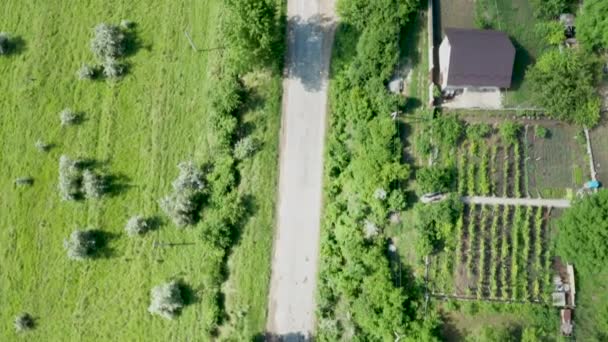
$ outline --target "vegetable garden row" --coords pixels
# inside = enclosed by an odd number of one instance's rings
[[[455,227],[453,243],[445,248],[444,252],[432,257],[430,272],[431,288],[434,293],[479,298],[524,301],[542,301],[543,289],[550,280],[550,250],[548,244],[549,237],[547,223],[549,216],[549,209],[545,208],[514,206],[488,206],[477,205],[465,207],[463,214]]]

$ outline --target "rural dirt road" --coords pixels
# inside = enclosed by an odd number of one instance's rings
[[[525,198],[513,198],[491,197],[485,197],[474,196],[470,197],[462,197],[462,201],[467,204],[499,205],[514,205],[527,206],[542,207],[565,208],[569,208],[571,205],[571,201],[564,199],[547,199]]]
[[[286,74],[283,86],[284,93],[281,135],[279,187],[276,229],[273,254],[267,330],[269,338],[293,341],[303,340],[313,333],[315,322],[315,301],[321,213],[324,142],[326,126],[328,71],[335,26],[334,0],[288,0],[288,45],[286,63]]]

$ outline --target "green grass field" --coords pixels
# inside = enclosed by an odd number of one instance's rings
[[[206,339],[203,332],[209,307],[204,285],[208,272],[224,262],[208,252],[200,242],[200,231],[195,228],[178,230],[169,222],[145,237],[129,239],[122,230],[131,215],[162,216],[157,201],[170,192],[171,182],[177,175],[176,163],[183,160],[203,161],[209,153],[205,95],[209,89],[207,64],[215,52],[193,52],[183,32],[188,30],[199,50],[211,48],[221,14],[221,0],[142,1],[96,0],[76,2],[60,1],[7,0],[0,10],[0,30],[20,37],[26,44],[20,53],[0,59],[0,158],[2,165],[0,176],[0,270],[0,341],[11,341],[17,338],[12,325],[14,316],[24,310],[36,317],[37,328],[26,336],[27,340],[52,341],[195,341]],[[245,309],[244,319],[238,324],[224,321],[247,335],[263,332],[271,250],[280,105],[280,79],[269,74],[251,75],[249,84],[263,100],[243,115],[243,121],[251,123],[253,134],[262,142],[262,150],[240,166],[242,193],[252,195],[253,214],[244,226],[229,261],[225,303],[227,312]],[[119,82],[78,81],[75,74],[81,64],[95,62],[89,47],[93,27],[100,22],[119,23],[122,18],[135,21],[138,47],[126,60],[130,65],[128,75]],[[127,185],[120,194],[97,201],[62,202],[57,191],[58,159],[62,153],[77,158],[92,158],[108,173],[122,177]],[[147,312],[151,287],[172,278],[184,279],[192,288],[196,297],[176,321],[166,321]],[[68,261],[62,242],[77,227],[99,228],[111,234],[108,257],[82,262]],[[77,127],[60,127],[58,112],[66,107],[85,112],[85,121]],[[34,177],[33,187],[15,188],[14,179],[21,176]],[[49,153],[38,152],[33,145],[38,138],[55,145]],[[175,244],[171,247],[153,248],[154,241]]]

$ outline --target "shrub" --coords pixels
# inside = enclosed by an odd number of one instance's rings
[[[183,227],[197,223],[197,208],[198,210],[197,195],[191,191],[183,191],[181,192],[176,192],[162,199],[160,203],[161,208],[170,218],[176,226]]]
[[[467,126],[466,131],[467,138],[471,140],[480,140],[489,136],[492,132],[492,128],[489,124],[485,123],[479,123],[475,124],[471,124]]]
[[[171,281],[171,282],[154,287],[151,291],[151,303],[148,310],[151,314],[160,316],[167,319],[173,319],[179,315],[185,304],[181,292],[180,285],[175,281]]]
[[[608,16],[605,14],[608,13],[608,3],[604,0],[585,0],[580,11],[576,19],[577,29],[577,37],[584,47],[590,49],[599,50],[608,48]]]
[[[20,186],[30,186],[33,184],[34,180],[32,177],[20,177],[16,179],[15,180],[15,185]]]
[[[10,36],[5,32],[0,32],[0,55],[6,55],[10,53],[10,44],[11,46]]]
[[[67,155],[62,155],[59,160],[59,190],[62,200],[75,200],[79,197],[80,193],[80,188],[81,176],[79,170],[77,166],[77,162],[71,159]]]
[[[536,64],[529,68],[525,76],[529,80],[533,97],[537,104],[545,108],[547,115],[553,118],[588,126],[594,126],[600,120],[600,100],[595,86],[596,82],[596,60],[592,55],[571,49],[560,50],[554,49],[546,52],[540,56]]]
[[[456,116],[441,115],[432,121],[432,134],[435,144],[441,144],[442,146],[451,147],[455,146],[459,141],[462,136],[464,129],[463,122],[459,120]]]
[[[545,127],[537,125],[536,127],[535,125],[535,136],[538,138],[546,138],[549,132],[548,131]]]
[[[47,152],[50,150],[51,146],[51,145],[47,143],[40,139],[38,139],[35,143],[34,145],[37,150],[41,152]]]
[[[196,192],[200,192],[203,191],[205,186],[204,181],[204,173],[191,161],[186,162],[182,162],[178,164],[178,168],[180,171],[178,177],[172,184],[174,191],[179,192],[183,192],[188,190]]]
[[[78,69],[77,75],[80,80],[89,80],[94,78],[95,76],[95,69],[94,67],[87,64],[83,64],[79,70]]]
[[[443,192],[448,191],[453,180],[454,171],[448,168],[442,168],[435,166],[421,168],[416,174],[416,179],[418,187],[420,194],[423,194],[437,192]]]
[[[82,175],[82,180],[83,190],[85,197],[92,199],[98,199],[102,197],[106,190],[105,182],[101,176],[97,174],[90,170],[85,170]]]
[[[111,57],[107,57],[109,58],[106,58],[102,66],[103,68],[103,72],[104,76],[111,79],[115,79],[120,77],[124,74],[125,70],[125,67],[116,59]]]
[[[77,124],[79,120],[79,114],[75,112],[69,108],[66,108],[59,113],[60,117],[61,125],[63,126],[67,126]]]
[[[249,157],[254,153],[257,148],[257,144],[253,137],[248,136],[236,142],[234,149],[234,157],[239,160],[243,160]]]
[[[104,61],[109,58],[116,58],[122,56],[125,51],[125,36],[118,26],[101,23],[94,28],[94,37],[91,43],[91,50],[100,61]]]
[[[128,220],[126,225],[125,230],[129,236],[143,235],[149,230],[150,226],[148,220],[141,216],[137,215],[132,217]]]
[[[514,122],[509,121],[505,121],[500,125],[499,129],[500,135],[504,143],[509,144],[507,145],[512,145],[516,143],[519,136],[520,131],[521,127],[520,125]]]
[[[64,248],[66,249],[68,258],[74,260],[81,261],[91,257],[96,252],[97,244],[94,231],[92,230],[76,230],[71,233],[69,239],[64,239]]]
[[[15,330],[19,333],[29,331],[35,328],[35,321],[33,317],[33,316],[28,313],[22,313],[15,317],[14,326],[15,326]]]

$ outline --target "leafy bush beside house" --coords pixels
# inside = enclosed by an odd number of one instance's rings
[[[595,57],[587,53],[569,49],[560,50],[552,49],[540,56],[536,64],[528,69],[526,76],[530,81],[533,97],[537,104],[545,109],[547,115],[553,118],[582,125],[593,126],[599,122],[600,100],[595,88],[597,75],[599,71],[595,62]]]

